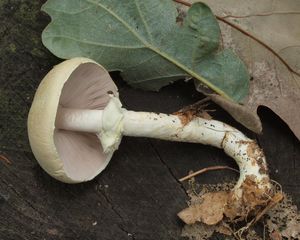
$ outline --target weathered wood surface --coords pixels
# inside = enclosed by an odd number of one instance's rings
[[[177,212],[186,206],[187,196],[185,187],[177,179],[187,174],[189,170],[195,170],[214,165],[235,165],[223,152],[214,148],[195,144],[175,143],[145,139],[124,138],[119,150],[115,154],[108,167],[101,175],[89,183],[74,185],[63,184],[49,177],[37,164],[28,144],[26,129],[26,118],[35,90],[41,79],[52,66],[60,61],[51,55],[40,43],[40,33],[49,21],[48,17],[38,11],[44,1],[16,0],[0,0],[0,146],[1,154],[10,159],[11,165],[0,161],[0,240],[81,239],[89,240],[100,239],[134,239],[138,240],[163,239],[180,239],[180,233],[183,225],[176,216]],[[261,110],[263,120],[264,134],[258,137],[248,132],[249,136],[256,137],[266,153],[272,177],[283,186],[284,191],[292,195],[296,204],[300,205],[300,144],[283,122],[268,110]],[[120,90],[121,100],[128,109],[171,113],[186,105],[199,100],[202,96],[193,90],[193,84],[181,82],[165,88],[159,93],[138,91],[130,88],[120,80],[116,80]],[[202,183],[216,183],[230,177],[236,177],[235,173],[221,171],[204,174],[196,178]],[[214,117],[232,124],[244,130],[219,108]]]

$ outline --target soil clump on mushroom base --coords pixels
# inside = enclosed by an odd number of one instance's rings
[[[273,183],[272,189],[274,190],[274,201],[279,201],[266,210],[269,210],[260,215],[261,212],[253,212],[243,219],[239,218],[229,219],[225,213],[228,194],[235,184],[234,180],[218,184],[202,184],[196,183],[194,178],[189,180],[188,192],[190,199],[189,203],[190,209],[194,209],[194,213],[202,218],[197,220],[192,224],[186,224],[182,231],[182,236],[195,240],[209,239],[213,236],[225,235],[231,239],[258,240],[268,239],[272,240],[285,239],[300,239],[300,214],[296,205],[293,204],[292,200],[289,196],[282,192],[281,187],[277,183]]]

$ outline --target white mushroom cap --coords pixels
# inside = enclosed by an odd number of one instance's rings
[[[61,181],[69,183],[76,183],[91,180],[97,175],[106,167],[112,156],[112,152],[105,154],[96,133],[90,133],[70,131],[58,129],[55,126],[57,111],[59,106],[76,109],[96,109],[101,110],[105,108],[110,99],[108,92],[112,92],[117,96],[117,88],[111,79],[108,72],[101,66],[92,60],[85,58],[73,58],[73,59],[65,61],[55,67],[45,76],[37,90],[28,117],[28,132],[30,144],[33,152],[37,160],[41,166],[48,174]]]

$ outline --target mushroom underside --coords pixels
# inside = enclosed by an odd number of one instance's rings
[[[63,163],[63,167],[66,174],[75,181],[86,181],[92,179],[104,169],[108,163],[112,155],[103,153],[103,149],[99,140],[95,133],[90,133],[71,131],[56,128],[54,134],[54,142],[60,158]],[[75,109],[103,110],[106,106],[110,99],[110,98],[107,92],[111,92],[117,95],[117,88],[111,79],[107,71],[105,71],[98,65],[94,63],[83,63],[77,67],[67,80],[63,87],[59,101],[59,107]],[[57,116],[55,126],[59,125],[59,119]]]

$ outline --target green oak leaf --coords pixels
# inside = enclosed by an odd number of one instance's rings
[[[66,59],[79,56],[86,57],[96,60],[110,71],[119,70],[126,81],[132,86],[150,90],[157,90],[173,81],[191,76],[221,95],[239,102],[248,94],[249,82],[249,75],[242,61],[229,50],[218,52],[220,36],[220,30],[216,19],[208,6],[202,3],[195,3],[189,10],[182,24],[175,22],[178,15],[175,3],[170,0],[49,0],[43,5],[42,10],[49,14],[53,20],[44,30],[41,38],[45,46],[58,57]]]

